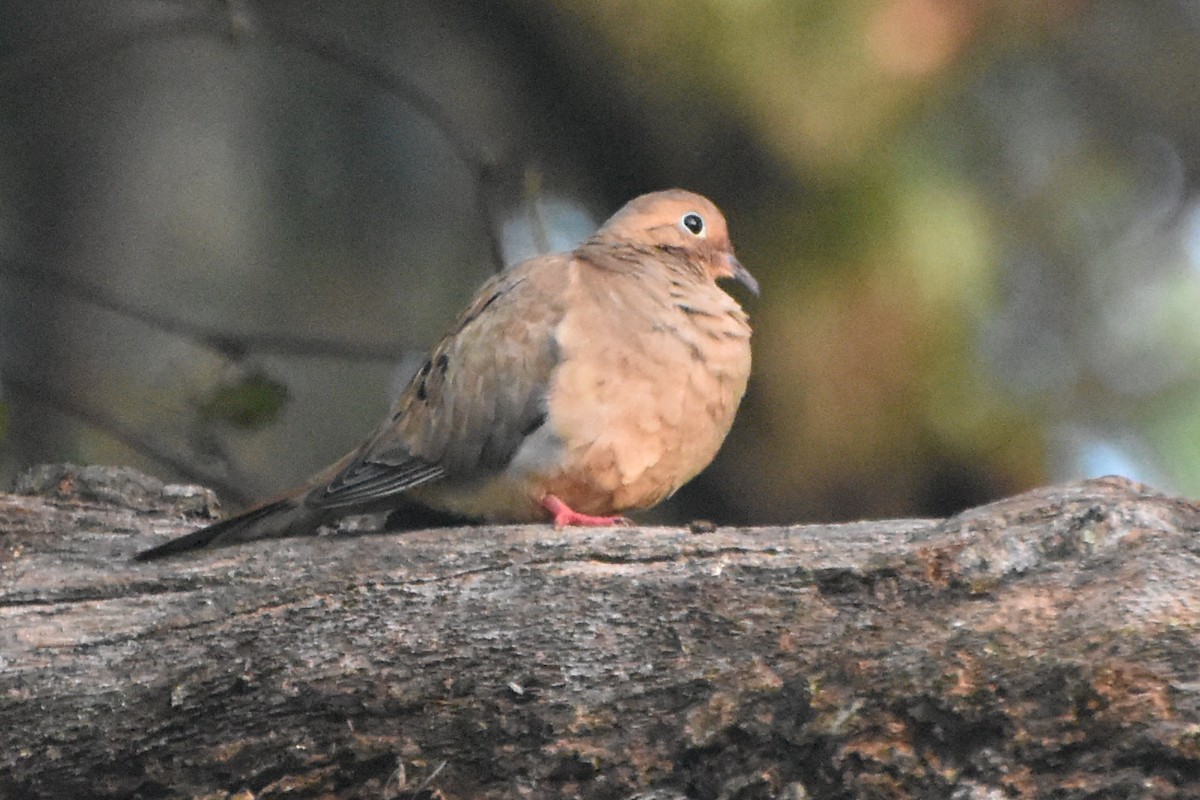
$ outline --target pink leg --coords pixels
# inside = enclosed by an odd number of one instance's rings
[[[620,516],[596,516],[584,514],[574,511],[555,495],[547,494],[541,501],[541,506],[552,514],[555,528],[560,528],[566,526],[611,526],[628,524],[628,520]]]

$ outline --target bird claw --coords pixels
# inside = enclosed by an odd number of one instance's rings
[[[595,527],[607,527],[631,524],[628,519],[620,515],[610,516],[598,516],[585,514],[575,511],[554,495],[546,495],[541,502],[542,507],[549,511],[553,518],[554,528],[560,528],[568,526]]]

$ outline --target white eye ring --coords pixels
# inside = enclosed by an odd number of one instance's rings
[[[699,214],[693,211],[689,211],[683,215],[680,221],[681,227],[688,232],[703,239],[706,235],[706,227],[703,217]]]

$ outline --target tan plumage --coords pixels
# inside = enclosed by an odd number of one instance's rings
[[[575,251],[533,258],[489,280],[429,357],[377,430],[358,448],[293,491],[234,517],[139,554],[141,561],[204,546],[311,533],[322,524],[348,514],[387,510],[407,499],[458,516],[498,522],[553,521],[557,524],[614,524],[621,512],[647,508],[667,497],[711,462],[729,429],[750,375],[750,327],[742,308],[715,283],[721,277],[740,281],[757,294],[757,283],[735,258],[723,216],[709,200],[690,192],[671,190],[642,196],[629,202]]]

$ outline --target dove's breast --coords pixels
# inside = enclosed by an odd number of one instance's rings
[[[712,461],[730,428],[750,373],[750,330],[745,314],[735,301],[712,283],[692,283],[671,275],[631,275],[615,278],[579,268],[568,285],[568,310],[556,333],[561,358],[547,395],[549,437],[557,444],[556,461],[528,471],[540,492],[554,494],[578,512],[604,515],[652,506],[675,491]]]

